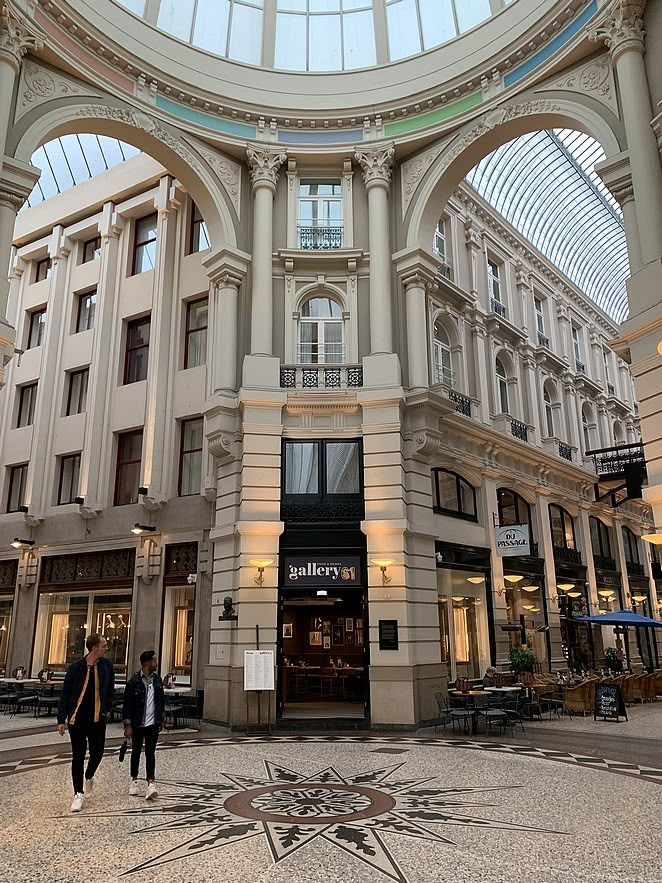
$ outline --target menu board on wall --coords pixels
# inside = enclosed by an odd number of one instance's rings
[[[274,650],[244,650],[244,691],[274,690],[275,686],[274,677]]]
[[[340,555],[318,556],[286,556],[284,563],[284,586],[303,587],[341,586],[345,587],[362,586],[361,560],[359,556],[348,556]]]
[[[398,630],[398,620],[379,620],[379,650],[398,650],[399,645]]]

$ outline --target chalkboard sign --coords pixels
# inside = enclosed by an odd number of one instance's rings
[[[599,717],[605,719],[618,721],[622,715],[627,721],[627,714],[622,694],[619,686],[610,684],[601,684],[596,687],[594,710],[594,720]]]
[[[398,650],[399,643],[398,638],[398,620],[379,620],[379,650]]]

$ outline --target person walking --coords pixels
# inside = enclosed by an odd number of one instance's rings
[[[155,781],[155,752],[159,734],[163,726],[165,704],[163,684],[157,672],[158,660],[154,650],[147,650],[140,654],[141,670],[135,673],[127,684],[124,695],[123,716],[125,737],[132,741],[130,767],[131,782],[129,789],[129,796],[141,796],[138,780],[141,751],[144,743],[145,753],[147,789],[145,796],[148,801],[158,797],[158,790]]]
[[[105,658],[108,648],[106,639],[102,635],[92,634],[86,640],[87,655],[70,666],[65,676],[57,713],[57,732],[63,737],[67,720],[72,749],[71,770],[74,794],[70,812],[79,812],[83,809],[85,797],[92,798],[94,790],[94,776],[102,760],[105,743],[106,720],[112,709],[114,693],[114,675],[112,663]],[[89,760],[84,774],[85,755],[89,748]]]

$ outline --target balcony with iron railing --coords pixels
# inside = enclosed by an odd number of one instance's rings
[[[437,273],[441,276],[446,279],[451,280],[452,276],[452,271],[451,267],[443,256],[439,256],[440,262],[437,268]]]
[[[534,427],[523,422],[506,413],[502,413],[493,417],[493,425],[496,430],[524,442],[533,443],[534,439]]]
[[[597,554],[593,554],[593,559],[595,567],[599,570],[612,571],[616,572],[617,570],[615,559],[610,557]]]
[[[491,310],[498,316],[505,319],[507,316],[507,310],[505,305],[498,300],[492,297],[490,302]]]
[[[631,561],[626,561],[626,568],[628,576],[637,577],[641,578],[645,577],[645,569],[643,565],[639,563]]]
[[[575,449],[570,445],[554,436],[550,436],[542,439],[542,446],[545,451],[552,455],[557,455],[571,463],[574,458],[574,453]]]
[[[449,400],[455,403],[455,412],[470,418],[472,415],[472,404],[471,400],[468,396],[464,395],[453,389],[448,389],[448,396]]]
[[[550,345],[550,341],[548,337],[542,332],[538,331],[537,334],[537,345],[549,349]]]
[[[303,250],[316,250],[325,251],[343,248],[343,226],[311,225],[298,225],[298,247]]]
[[[553,546],[553,553],[555,561],[573,565],[581,565],[582,561],[582,557],[580,551],[563,546]]]
[[[280,387],[284,389],[299,390],[330,390],[357,389],[363,387],[363,366],[358,364],[343,365],[317,364],[311,365],[299,364],[295,365],[282,365],[280,369]]]
[[[586,367],[584,363],[578,359],[575,359],[575,363],[576,373],[585,375],[586,373]]]

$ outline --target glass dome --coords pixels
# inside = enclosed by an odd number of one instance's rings
[[[253,65],[285,71],[327,72],[357,69],[394,62],[434,48],[479,25],[515,0],[149,0],[115,0],[122,6],[170,35],[217,55]]]

